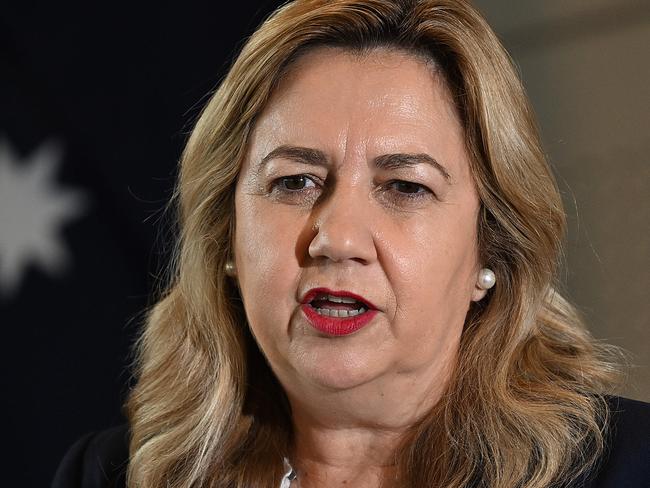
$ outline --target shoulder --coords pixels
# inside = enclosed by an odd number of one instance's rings
[[[619,397],[611,397],[609,401],[611,414],[607,436],[607,447],[600,464],[593,477],[580,487],[584,488],[615,488],[626,487],[633,488],[650,486],[650,404]],[[75,443],[69,450],[61,462],[51,488],[124,488],[129,455],[128,450],[129,437],[128,426],[124,425],[96,433],[88,434]]]
[[[645,487],[650,486],[650,404],[644,402],[618,397],[611,397],[609,401],[610,413],[609,431],[607,435],[607,446],[598,470],[592,480],[584,484],[585,488],[594,488]]]
[[[126,471],[128,463],[128,456],[129,433],[127,424],[99,432],[89,434],[78,440],[68,451],[64,457],[55,475],[51,488],[125,488]]]

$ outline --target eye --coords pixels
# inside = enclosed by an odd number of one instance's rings
[[[305,175],[299,174],[301,175],[291,175],[278,178],[272,182],[273,189],[274,187],[281,191],[290,192],[298,192],[310,188],[315,188],[316,184],[313,179]]]
[[[397,209],[408,209],[419,208],[430,203],[434,200],[438,200],[437,195],[428,187],[422,184],[410,181],[402,180],[390,180],[377,187],[378,194],[386,204]]]
[[[295,175],[289,175],[276,178],[269,182],[267,191],[269,196],[278,202],[290,204],[309,205],[313,205],[321,193],[322,189],[322,182],[317,176],[304,174],[297,174]]]
[[[386,186],[395,194],[400,198],[418,198],[433,195],[433,192],[427,187],[421,184],[413,182],[401,180],[394,180],[387,183]]]

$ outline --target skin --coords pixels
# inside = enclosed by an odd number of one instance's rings
[[[250,327],[268,361],[286,391],[291,404],[296,437],[291,463],[298,469],[301,487],[334,486],[377,486],[392,476],[391,455],[403,432],[437,402],[452,372],[469,304],[485,296],[476,284],[479,269],[476,226],[479,201],[470,171],[461,126],[443,78],[420,58],[394,50],[381,49],[362,56],[331,48],[317,48],[299,59],[282,81],[256,123],[236,187],[236,226],[234,255],[240,289]],[[370,300],[380,311],[367,326],[348,336],[334,337],[322,334],[310,325],[300,308],[300,300],[310,288],[321,287],[354,292]],[[449,177],[431,164],[421,162],[410,167],[376,168],[375,157],[392,154],[427,154],[440,164]],[[281,145],[318,149],[327,159],[321,166],[287,157],[266,157]]]

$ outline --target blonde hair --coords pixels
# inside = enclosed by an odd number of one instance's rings
[[[282,6],[252,35],[200,117],[184,151],[176,196],[181,234],[169,287],[151,311],[138,344],[137,382],[128,399],[127,409],[132,432],[127,484],[131,487],[277,487],[282,475],[282,460],[292,445],[291,413],[283,392],[250,336],[238,291],[225,274],[224,265],[230,257],[234,230],[234,188],[253,124],[288,66],[302,53],[316,46],[336,46],[362,54],[377,47],[393,48],[431,59],[442,71],[459,110],[481,206],[478,228],[480,259],[495,271],[499,283],[484,300],[470,307],[462,337],[456,370],[443,398],[426,417],[414,425],[395,454],[398,471],[396,487],[543,487],[571,482],[593,466],[602,451],[608,412],[604,394],[615,374],[607,349],[590,338],[575,311],[554,288],[565,228],[565,217],[559,193],[542,151],[532,112],[510,59],[483,18],[464,0],[299,0]]]

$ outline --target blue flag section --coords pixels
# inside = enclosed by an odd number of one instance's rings
[[[47,487],[64,452],[80,435],[124,422],[122,406],[131,382],[130,348],[165,267],[174,236],[172,221],[163,211],[173,189],[178,158],[193,123],[210,93],[225,73],[242,41],[280,2],[143,3],[15,2],[3,5],[0,17],[0,322],[3,334],[2,375],[3,406],[7,427],[3,486]]]

